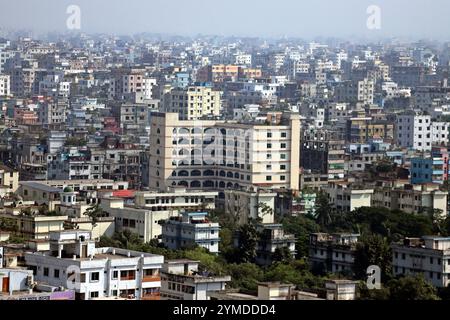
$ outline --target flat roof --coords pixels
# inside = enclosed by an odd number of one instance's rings
[[[427,240],[439,240],[450,241],[450,237],[434,236],[423,236],[422,239]]]
[[[165,263],[170,264],[185,264],[190,263],[188,264],[195,263],[199,263],[201,262],[196,260],[182,259],[174,259],[170,260],[166,260]]]
[[[22,181],[18,184],[22,184],[21,185],[33,188],[38,189],[49,192],[54,192],[54,193],[58,192],[58,193],[62,191],[62,189],[56,188],[40,182],[30,181]]]

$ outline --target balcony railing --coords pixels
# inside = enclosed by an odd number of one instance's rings
[[[153,293],[149,294],[144,294],[141,299],[142,300],[160,300],[160,293]]]
[[[142,282],[156,282],[161,281],[161,277],[159,276],[145,276],[142,278]]]

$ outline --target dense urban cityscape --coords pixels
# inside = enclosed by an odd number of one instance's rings
[[[0,300],[450,300],[449,135],[450,113],[450,42],[426,40],[410,41],[395,39],[360,42],[330,38],[313,41],[290,37],[273,38],[229,36],[175,36],[147,33],[130,36],[71,32],[34,37],[25,31],[0,31]]]

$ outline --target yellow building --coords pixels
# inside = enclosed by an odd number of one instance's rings
[[[19,172],[12,169],[4,165],[0,165],[0,196],[4,196],[9,193],[13,193],[17,191],[19,184]]]
[[[181,119],[186,120],[190,120],[200,118],[207,115],[218,116],[220,115],[221,107],[221,92],[214,90],[210,87],[200,86],[192,86],[185,89],[174,89],[164,95],[164,108],[166,112],[172,112],[180,114]]]

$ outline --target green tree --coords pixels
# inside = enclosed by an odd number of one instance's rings
[[[314,276],[309,270],[304,262],[301,261],[287,264],[278,262],[271,265],[265,274],[265,281],[278,281],[284,283],[290,283],[300,288],[305,289],[313,289],[322,288],[324,284],[324,278]]]
[[[277,247],[274,252],[272,258],[273,261],[276,262],[281,262],[288,263],[292,261],[293,257],[291,252],[288,247]]]
[[[416,276],[407,276],[396,279],[391,280],[388,285],[390,292],[390,300],[437,300],[441,299],[437,295],[437,289],[428,282],[425,279],[421,274]]]
[[[100,217],[102,217],[106,216],[106,214],[103,210],[99,205],[100,204],[96,204],[86,209],[85,214],[87,216],[91,219],[91,222],[94,228],[97,224],[97,221],[98,223]]]
[[[226,262],[222,260],[219,256],[210,253],[207,249],[201,247],[197,247],[192,249],[183,251],[183,257],[192,260],[199,261],[199,271],[202,272],[211,273],[215,275],[222,275],[226,274],[225,269]]]
[[[308,249],[309,241],[309,234],[314,233],[320,232],[320,226],[316,222],[314,218],[310,215],[301,215],[297,216],[290,216],[283,218],[281,222],[283,226],[284,232],[295,235],[296,239],[296,244],[297,258],[307,257],[309,253],[309,247]]]
[[[375,289],[377,290],[370,289],[369,290],[365,281],[360,281],[357,286],[357,299],[362,300],[389,300],[390,296],[390,289],[382,285],[381,289]]]
[[[357,244],[355,252],[354,269],[356,277],[360,279],[367,279],[367,268],[372,265],[376,265],[381,268],[382,276],[382,282],[385,282],[389,278],[392,273],[392,252],[389,243],[386,238],[379,235],[369,235],[361,238]]]
[[[329,202],[327,195],[323,192],[319,192],[317,196],[316,201],[316,220],[319,225],[322,229],[326,230],[328,226],[332,223],[332,213],[333,209]]]
[[[232,288],[237,288],[245,291],[251,293],[257,292],[257,283],[264,280],[264,273],[262,269],[256,265],[252,263],[243,263],[241,264],[229,264],[227,268],[227,272],[231,277],[231,281],[228,285]]]
[[[238,255],[238,259],[240,263],[250,262],[254,262],[256,257],[256,253],[258,238],[258,234],[255,226],[253,222],[251,222],[244,225],[240,226],[238,230],[239,240],[239,247],[237,251]]]
[[[264,216],[269,215],[269,216],[273,216],[274,213],[272,208],[268,205],[265,203],[259,203],[258,206],[258,211],[260,208],[260,210],[262,217],[258,217],[260,221],[262,220]]]

